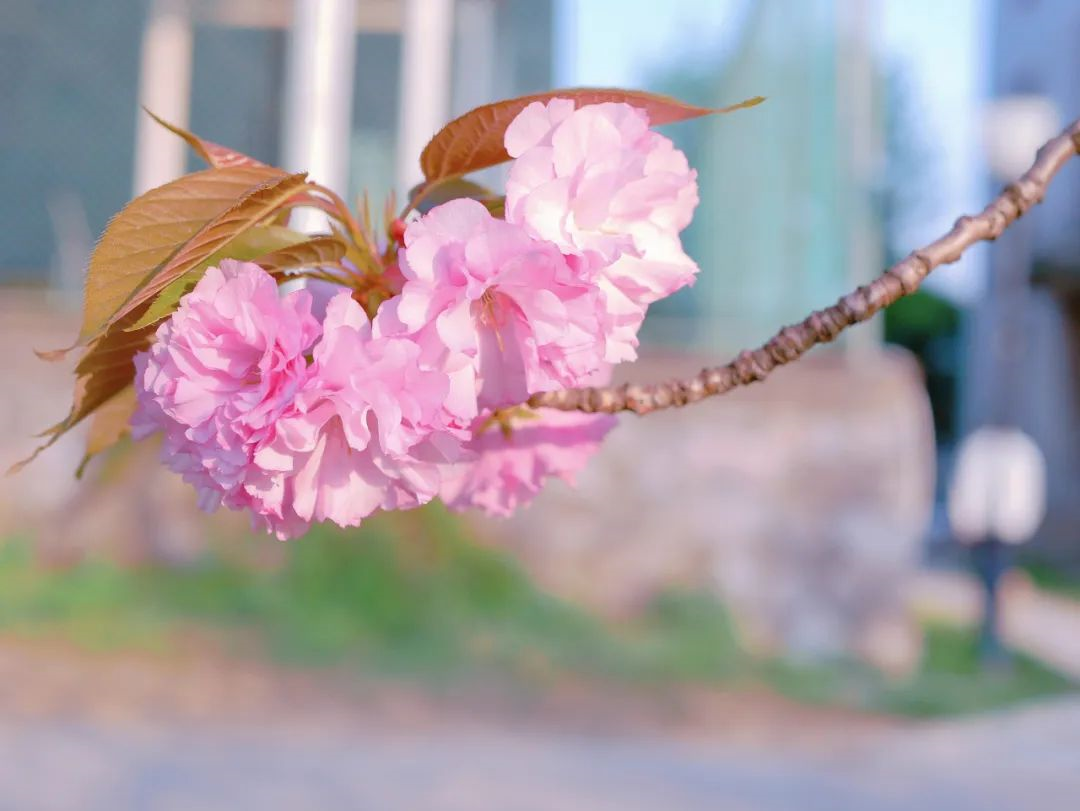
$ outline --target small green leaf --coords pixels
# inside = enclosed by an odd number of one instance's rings
[[[124,330],[130,332],[150,326],[171,315],[178,305],[181,298],[194,287],[201,278],[206,268],[210,267],[212,263],[208,262],[198,268],[177,279],[160,292],[136,323]]]
[[[197,284],[207,268],[215,266],[223,259],[234,259],[242,261],[256,261],[265,256],[272,256],[278,251],[309,240],[306,234],[281,226],[261,226],[249,230],[241,234],[216,253],[172,282],[159,293],[136,323],[125,329],[130,332],[154,324],[167,317],[175,310],[181,298]],[[260,260],[258,263],[269,271],[276,270],[276,266],[268,267]]]

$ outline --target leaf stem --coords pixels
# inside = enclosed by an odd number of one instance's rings
[[[315,192],[327,198],[315,206],[336,219],[344,226],[349,237],[359,249],[367,271],[374,274],[381,274],[382,266],[378,259],[377,247],[373,242],[370,235],[366,233],[354,216],[343,199],[332,190],[319,184],[311,184]]]

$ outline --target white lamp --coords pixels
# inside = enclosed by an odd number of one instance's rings
[[[984,111],[983,132],[985,155],[992,174],[999,180],[1008,182],[1019,177],[1031,164],[1039,147],[1057,134],[1061,127],[1061,117],[1055,104],[1048,97],[1032,94],[1019,94],[999,98],[989,103]]]

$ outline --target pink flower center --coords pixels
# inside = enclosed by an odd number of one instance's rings
[[[506,351],[500,329],[506,323],[496,298],[496,286],[485,289],[479,300],[480,307],[479,318],[480,322],[494,331],[500,351]]]

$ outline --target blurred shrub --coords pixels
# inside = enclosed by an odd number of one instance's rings
[[[0,547],[0,633],[61,635],[86,646],[164,648],[178,631],[216,629],[224,640],[245,643],[253,638],[277,658],[305,664],[351,666],[367,674],[421,679],[508,678],[517,684],[542,684],[567,676],[640,684],[765,685],[800,701],[839,704],[920,716],[975,711],[1071,689],[1068,681],[1023,658],[1009,675],[979,672],[974,633],[968,629],[929,628],[923,666],[911,680],[897,684],[858,664],[844,661],[813,667],[785,661],[753,659],[740,649],[726,611],[711,597],[700,594],[664,594],[640,619],[613,626],[537,590],[508,556],[470,541],[460,522],[438,507],[377,517],[351,533],[322,526],[287,547],[283,566],[259,571],[211,554],[193,566],[132,571],[104,562],[87,562],[62,570],[46,570],[35,564],[28,542],[9,541]]]
[[[1068,680],[1024,656],[1015,656],[1011,667],[1003,671],[984,671],[979,664],[978,637],[973,631],[941,625],[931,625],[926,628],[923,665],[917,677],[907,684],[884,686],[876,703],[887,711],[916,716],[935,716],[953,713],[974,713],[1041,696],[1057,694],[1074,688]]]
[[[936,433],[940,442],[955,439],[958,378],[962,359],[960,341],[961,311],[951,302],[927,290],[920,290],[900,300],[886,310],[884,315],[885,341],[902,346],[917,356],[925,371],[927,391],[931,401]]]

